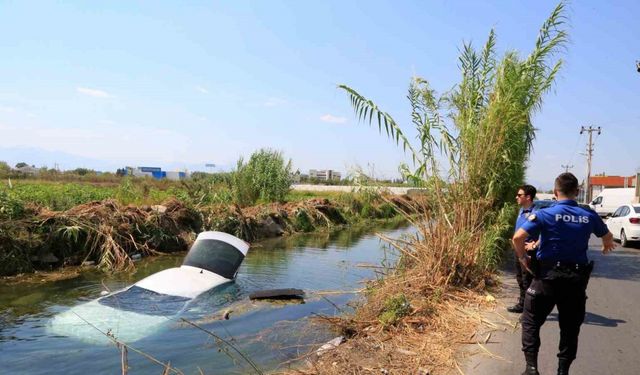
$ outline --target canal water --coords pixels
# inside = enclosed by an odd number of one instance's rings
[[[396,224],[373,228],[353,228],[331,233],[315,233],[268,240],[253,244],[239,271],[236,281],[196,298],[180,316],[169,318],[163,328],[128,345],[189,374],[240,374],[255,373],[251,366],[230,347],[206,332],[184,322],[185,319],[229,342],[252,360],[264,372],[285,368],[297,358],[313,350],[338,334],[318,316],[329,316],[347,312],[357,295],[352,292],[363,288],[365,280],[377,277],[376,266],[393,260],[395,256],[374,233],[382,233],[394,239],[411,231],[404,225]],[[155,272],[180,265],[184,254],[179,254],[145,259],[139,262],[135,273],[106,275],[97,271],[84,272],[75,278],[39,284],[0,284],[0,374],[121,374],[121,354],[113,343],[94,343],[51,332],[52,319],[55,315],[99,297],[106,290],[114,291],[125,287]],[[301,288],[307,293],[304,303],[250,302],[247,296],[254,291],[277,288]],[[128,350],[129,374],[162,374],[162,367],[139,354]],[[224,311],[229,312],[229,320],[220,319]]]

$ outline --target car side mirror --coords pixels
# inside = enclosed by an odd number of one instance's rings
[[[613,214],[609,213],[605,215],[606,220],[607,219],[613,217]]]

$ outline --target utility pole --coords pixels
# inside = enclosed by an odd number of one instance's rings
[[[574,167],[574,165],[561,165],[561,167],[565,169],[565,173],[567,173],[569,170],[570,169]]]
[[[596,131],[599,136],[601,133],[601,127],[595,127],[591,126],[587,127],[582,126],[579,134],[583,134],[584,132],[588,132],[589,134],[588,142],[586,151],[587,161],[587,175],[585,183],[585,203],[589,203],[591,200],[590,182],[591,172],[591,167],[593,152],[594,151],[593,146],[592,134]]]

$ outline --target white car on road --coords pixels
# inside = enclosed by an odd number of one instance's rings
[[[619,239],[623,247],[628,245],[632,241],[640,241],[640,204],[627,204],[619,207],[607,221],[606,223],[609,229],[612,233],[615,239]]]

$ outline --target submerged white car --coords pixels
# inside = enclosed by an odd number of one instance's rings
[[[230,234],[219,232],[204,232],[199,234],[180,267],[167,269],[149,276],[129,287],[72,308],[53,317],[48,327],[52,334],[74,337],[81,340],[96,343],[107,343],[112,342],[107,335],[124,342],[136,341],[151,334],[170,322],[172,318],[180,314],[194,298],[203,293],[234,280],[238,270],[249,248],[249,244]]]
[[[625,247],[632,241],[640,241],[640,204],[626,204],[616,209],[612,216],[608,219],[606,223],[614,238],[620,240],[622,246]]]

